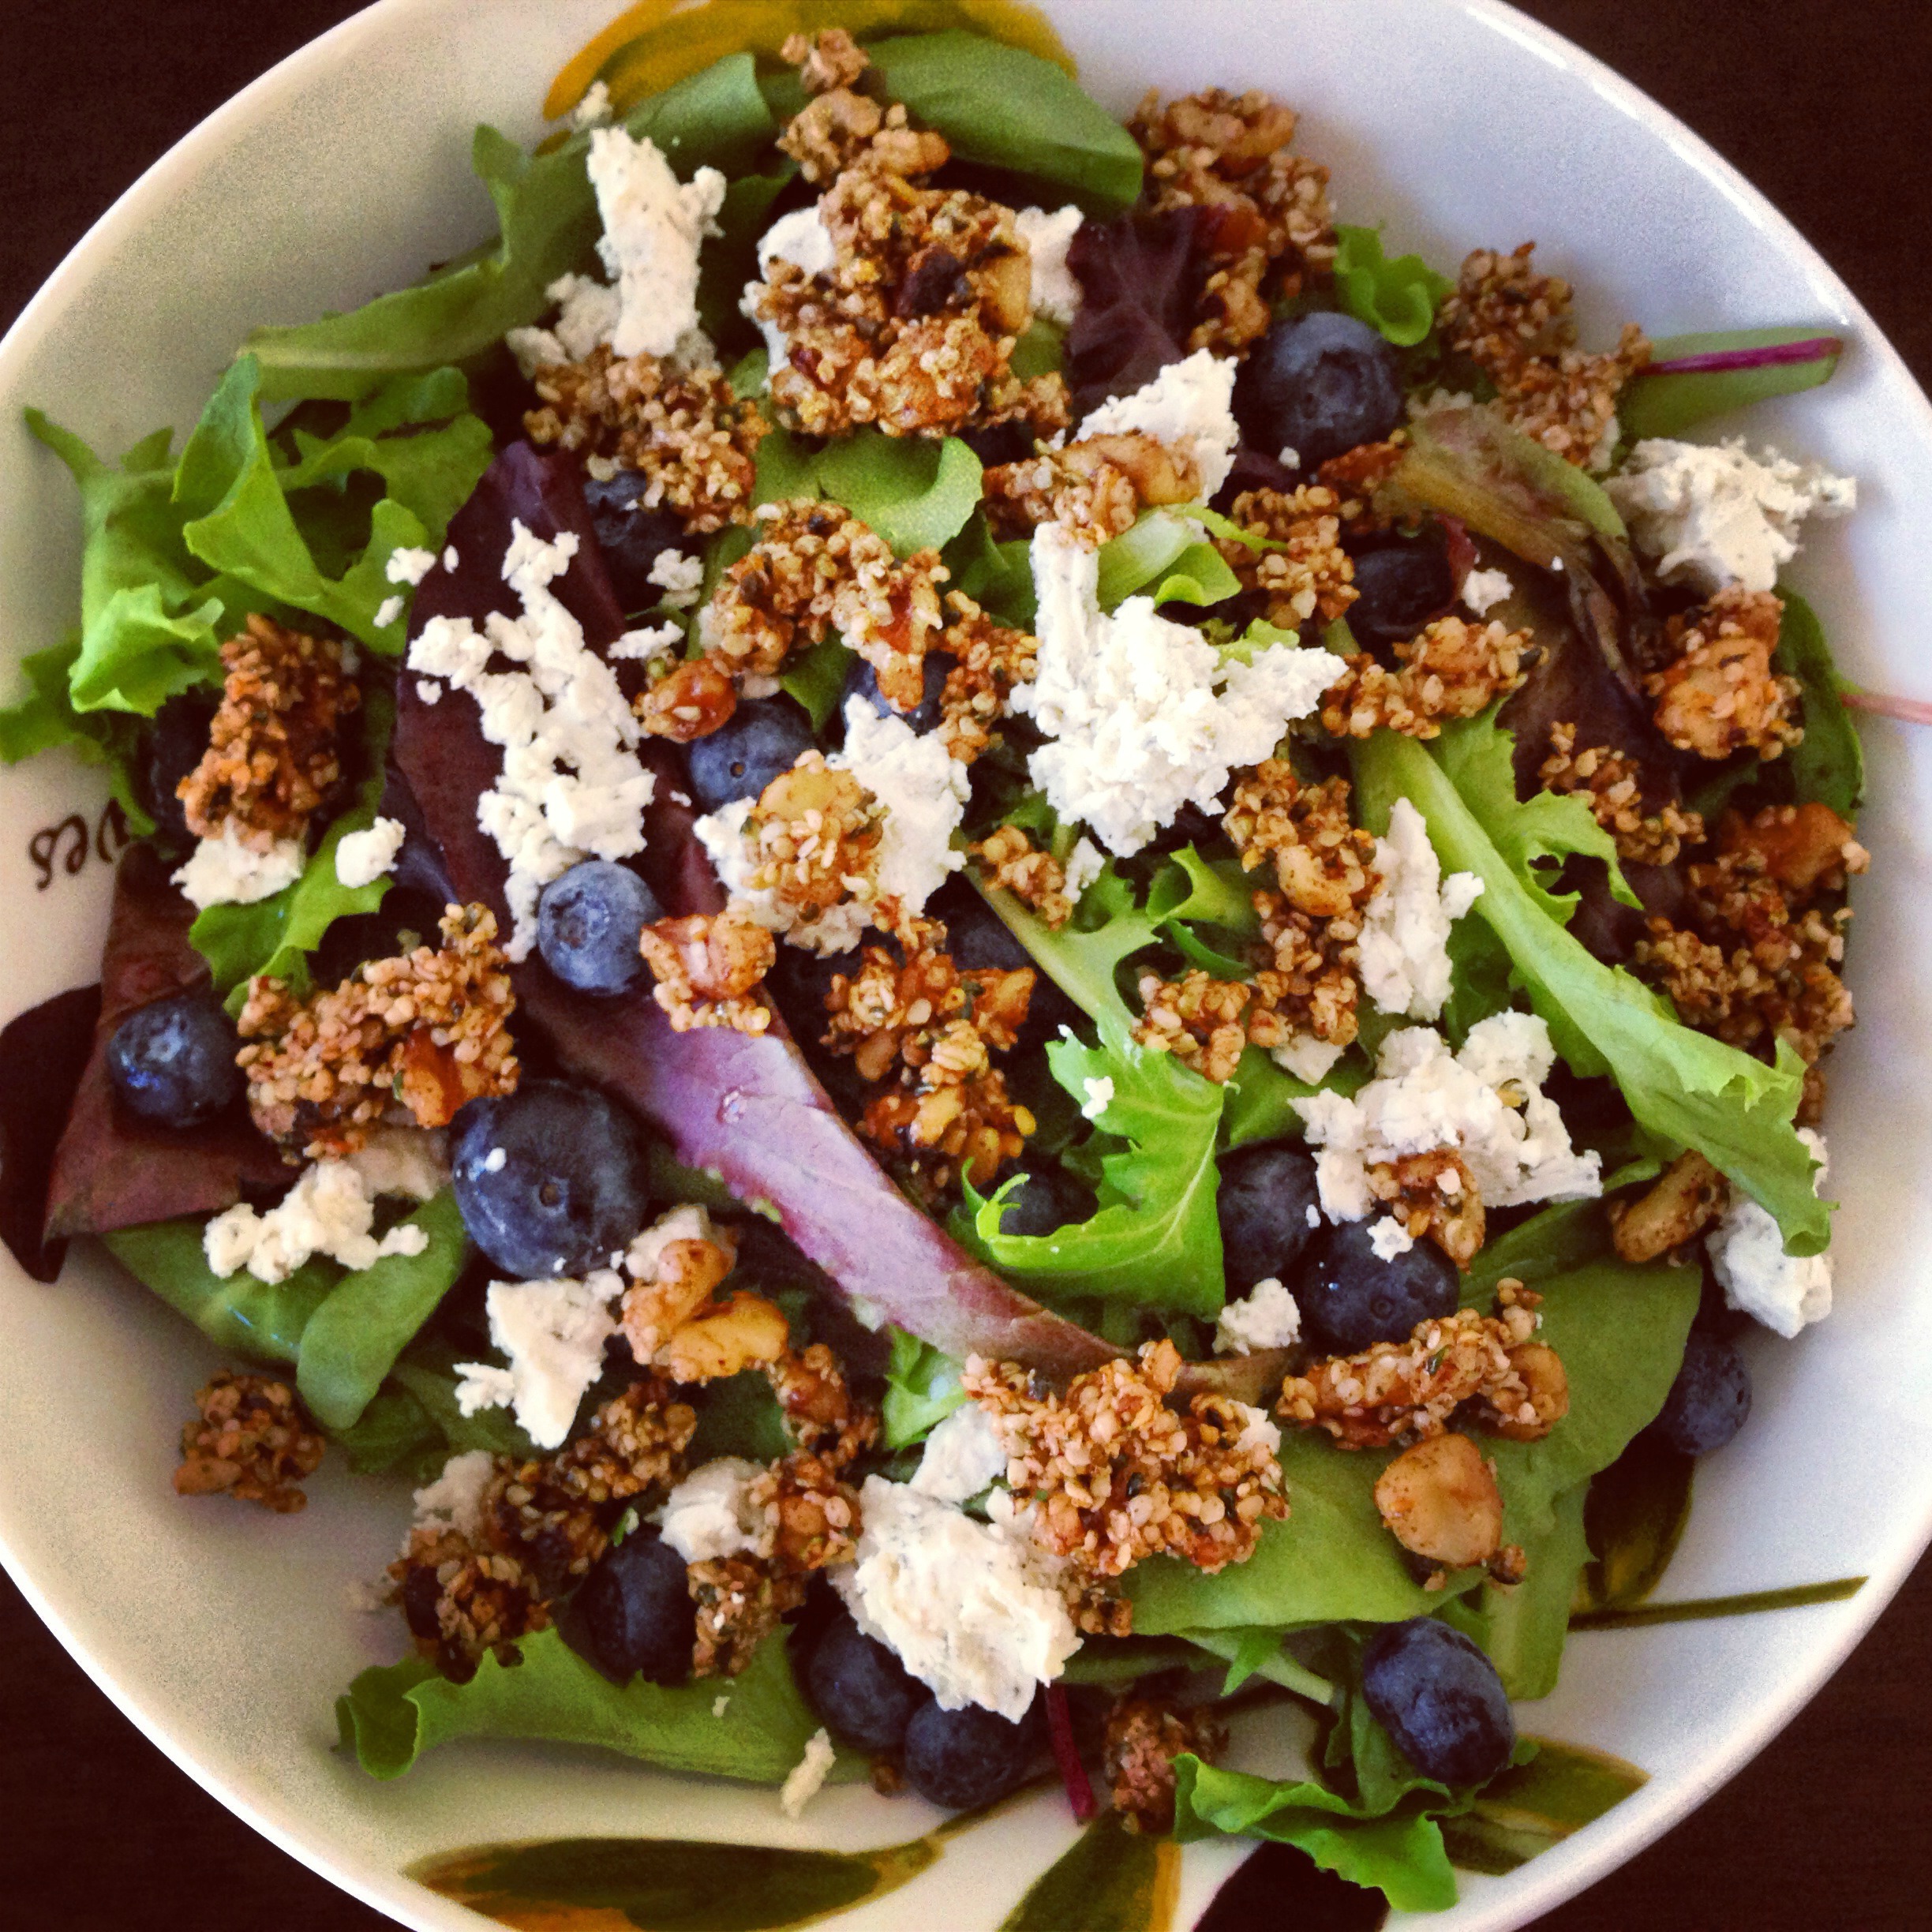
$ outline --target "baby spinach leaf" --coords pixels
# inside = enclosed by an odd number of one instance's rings
[[[829,634],[802,654],[793,657],[779,679],[782,688],[808,712],[814,732],[822,732],[839,705],[847,676],[857,655],[834,634]]]
[[[983,514],[976,511],[957,535],[946,545],[943,554],[954,586],[982,605],[998,622],[1030,631],[1035,620],[1035,598],[1028,541],[1021,538],[1001,542],[993,537]]]
[[[1548,1022],[1559,1053],[1579,1075],[1612,1074],[1638,1123],[1676,1145],[1694,1147],[1775,1216],[1792,1254],[1821,1252],[1829,1242],[1830,1209],[1812,1189],[1813,1159],[1792,1125],[1802,1088],[1801,1069],[1787,1046],[1775,1068],[1678,1023],[1657,996],[1627,972],[1599,962],[1551,915],[1556,900],[1530,873],[1548,828],[1545,813],[1526,834],[1515,821],[1521,807],[1482,783],[1463,796],[1449,772],[1466,764],[1453,740],[1435,753],[1393,732],[1380,732],[1357,749],[1355,767],[1362,790],[1383,801],[1401,793],[1421,810],[1444,871],[1471,871],[1485,882],[1474,911],[1501,941],[1537,1011]]]
[[[585,165],[590,137],[579,133],[549,153],[529,157],[496,129],[481,126],[474,137],[471,163],[495,202],[500,230],[496,245],[481,258],[350,311],[305,324],[256,329],[244,346],[261,363],[264,396],[355,399],[387,376],[467,361],[495,346],[509,328],[536,322],[548,306],[547,288],[561,275],[590,266],[601,224]],[[758,87],[752,57],[739,52],[641,103],[624,120],[632,135],[653,140],[684,178],[706,164],[742,176],[777,129]]]
[[[960,1364],[930,1345],[896,1327],[890,1329],[891,1350],[882,1411],[886,1447],[896,1451],[918,1441],[967,1399],[960,1380]]]
[[[1436,307],[1455,285],[1412,253],[1389,260],[1384,256],[1379,230],[1339,224],[1334,272],[1337,291],[1347,313],[1376,329],[1389,342],[1403,348],[1422,343],[1432,330]]]
[[[747,283],[760,279],[757,256],[757,242],[770,223],[771,206],[797,173],[796,164],[788,162],[773,173],[743,175],[729,182],[717,219],[718,231],[702,249],[698,306],[700,324],[717,346],[726,352],[757,340],[758,330],[743,314],[739,305]],[[736,391],[742,395],[756,395],[766,388],[762,378],[751,388]],[[730,376],[736,390],[738,379],[735,369]]]
[[[1033,53],[972,34],[945,32],[886,38],[868,49],[887,97],[904,104],[913,122],[944,134],[956,159],[1009,170],[1040,182],[1097,215],[1115,215],[1139,197],[1144,170],[1140,150],[1125,128],[1080,88],[1063,69]]]
[[[766,1376],[754,1368],[711,1382],[695,1398],[698,1426],[687,1448],[691,1467],[721,1457],[736,1456],[767,1464],[791,1452],[796,1446]]]
[[[924,547],[941,547],[958,534],[979,503],[983,466],[968,445],[955,436],[934,441],[912,436],[892,437],[868,426],[825,445],[812,463],[820,494],[845,506],[903,556]]]
[[[1444,1844],[1452,1863],[1463,1870],[1492,1874],[1508,1872],[1599,1818],[1648,1780],[1639,1768],[1610,1755],[1540,1739],[1533,1740],[1535,1754],[1504,1769],[1477,1794],[1467,1810],[1443,1821]]]
[[[1701,422],[1769,397],[1798,392],[1825,383],[1834,372],[1842,352],[1843,343],[1827,328],[1800,326],[1747,329],[1690,335],[1661,339],[1652,345],[1652,369],[1641,371],[1625,386],[1618,400],[1623,434],[1629,440],[1677,437]],[[1791,352],[1786,359],[1748,361],[1749,352],[1782,347]],[[1688,361],[1720,365],[1676,369],[1654,366]],[[1735,358],[1741,366],[1721,366]]]
[[[676,1771],[777,1785],[797,1763],[819,1723],[796,1686],[782,1634],[761,1643],[744,1671],[729,1682],[728,1698],[714,1715],[720,1687],[710,1679],[667,1687],[638,1678],[621,1690],[567,1646],[554,1627],[519,1641],[520,1661],[507,1664],[488,1655],[470,1683],[455,1684],[419,1657],[362,1672],[336,1705],[341,1740],[370,1775],[384,1780],[402,1776],[425,1750],[459,1736],[489,1736],[598,1746]]]
[[[1587,1484],[1562,1493],[1552,1504],[1552,1523],[1545,1533],[1524,1545],[1529,1569],[1522,1582],[1507,1589],[1486,1580],[1477,1590],[1445,1607],[1443,1618],[1478,1643],[1496,1666],[1511,1698],[1534,1700],[1555,1689],[1568,1632],[1571,1603],[1590,1553],[1583,1529]]]
[[[1863,795],[1864,771],[1862,745],[1852,714],[1841,699],[1841,685],[1820,622],[1810,605],[1793,590],[1780,587],[1784,608],[1775,661],[1777,669],[1797,679],[1802,687],[1803,739],[1787,752],[1784,762],[1799,801],[1819,800],[1845,818],[1853,818]]]
[[[1229,1096],[1224,1110],[1223,1133],[1225,1144],[1232,1148],[1260,1140],[1301,1136],[1303,1122],[1296,1103],[1318,1090],[1351,1095],[1372,1077],[1370,1061],[1361,1052],[1346,1054],[1316,1087],[1276,1065],[1263,1050],[1251,1046],[1245,1049],[1234,1074],[1227,1083]]]
[[[347,1429],[360,1420],[407,1344],[427,1321],[461,1272],[467,1252],[466,1236],[452,1193],[444,1191],[410,1214],[406,1223],[422,1229],[429,1244],[421,1254],[385,1256],[369,1267],[346,1275],[316,1309],[302,1331],[298,1368],[298,1391],[316,1418],[329,1428]]]

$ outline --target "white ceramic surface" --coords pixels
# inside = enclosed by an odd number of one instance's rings
[[[53,1288],[0,1271],[0,1557],[39,1612],[110,1698],[185,1770],[289,1852],[404,1923],[427,1930],[481,1923],[399,1875],[416,1857],[486,1839],[657,1833],[856,1848],[910,1837],[929,1814],[852,1788],[828,1792],[794,1825],[766,1792],[675,1780],[593,1752],[462,1744],[437,1751],[402,1783],[376,1784],[332,1752],[331,1698],[357,1669],[397,1654],[395,1620],[358,1616],[346,1593],[394,1548],[406,1503],[330,1469],[300,1518],[177,1502],[168,1485],[176,1429],[212,1351],[99,1260],[81,1254]],[[1932,558],[1906,508],[1932,500],[1932,410],[1848,292],[1781,218],[1702,143],[1611,73],[1541,28],[1486,0],[1065,0],[1050,7],[1099,97],[1123,110],[1147,86],[1266,85],[1305,111],[1299,148],[1328,162],[1344,219],[1389,222],[1388,242],[1453,264],[1468,246],[1538,238],[1541,260],[1577,282],[1590,339],[1634,316],[1654,333],[1788,320],[1832,321],[1853,346],[1829,388],[1757,414],[1750,429],[1858,476],[1859,514],[1818,534],[1795,568],[1855,681],[1932,698],[1919,615],[1932,604]],[[1619,1753],[1653,1774],[1638,1795],[1507,1879],[1471,1878],[1438,1932],[1500,1932],[1550,1908],[1643,1846],[1724,1780],[1809,1698],[1869,1624],[1932,1533],[1932,1300],[1919,1228],[1932,1114],[1917,1048],[1932,933],[1932,749],[1877,721],[1866,727],[1873,792],[1863,829],[1878,871],[1859,894],[1854,971],[1862,1024],[1835,1058],[1831,1128],[1840,1217],[1838,1312],[1795,1345],[1754,1338],[1758,1408],[1747,1434],[1700,1476],[1696,1514],[1663,1594],[1683,1598],[1869,1574],[1854,1601],[1797,1612],[1576,1638],[1558,1693],[1521,1713],[1528,1729]],[[470,124],[482,118],[530,138],[548,77],[612,10],[606,0],[384,0],[267,75],[172,151],[96,226],[0,344],[0,634],[11,653],[52,641],[72,619],[78,529],[66,476],[19,426],[29,401],[112,451],[164,421],[187,425],[248,327],[355,304],[489,231],[489,204],[466,167]],[[33,829],[102,802],[96,777],[58,757],[0,774],[1,1014],[95,975],[109,878],[98,862],[42,889],[27,848]],[[977,1830],[908,1888],[838,1923],[854,1932],[993,1926],[1073,1833],[1054,1799]],[[1180,1923],[1191,1924],[1239,1853],[1220,1845],[1189,1849]]]

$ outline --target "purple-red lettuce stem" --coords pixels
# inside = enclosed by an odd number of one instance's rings
[[[1638,372],[1636,380],[1668,375],[1721,373],[1825,360],[1842,353],[1844,345],[1842,338],[1826,335],[1797,342],[1702,352],[1652,362]]]

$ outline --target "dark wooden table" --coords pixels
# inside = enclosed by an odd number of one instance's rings
[[[1706,137],[1792,216],[1848,279],[1923,379],[1932,376],[1932,289],[1927,274],[1932,174],[1920,135],[1932,66],[1932,12],[1922,0],[1528,0],[1527,9],[1621,69]],[[1649,1852],[1542,1923],[1543,1932],[1627,1932],[1637,1927],[1901,1932],[1932,1926],[1932,1847],[1923,1795],[1932,1781],[1932,1561],[1927,1562],[1816,1702],[1737,1780]],[[385,1923],[260,1839],[178,1773],[118,1715],[0,1578],[0,1923],[85,1932],[268,1925],[279,1932],[376,1932]],[[0,320],[8,320],[108,202],[170,144],[261,70],[354,9],[338,0],[0,0]]]

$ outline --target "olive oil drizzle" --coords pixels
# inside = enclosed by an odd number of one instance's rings
[[[1571,1631],[1628,1629],[1681,1622],[1703,1620],[1802,1607],[1846,1600],[1855,1595],[1867,1580],[1864,1576],[1852,1576],[1807,1585],[1723,1597],[1582,1612],[1571,1617]]]

